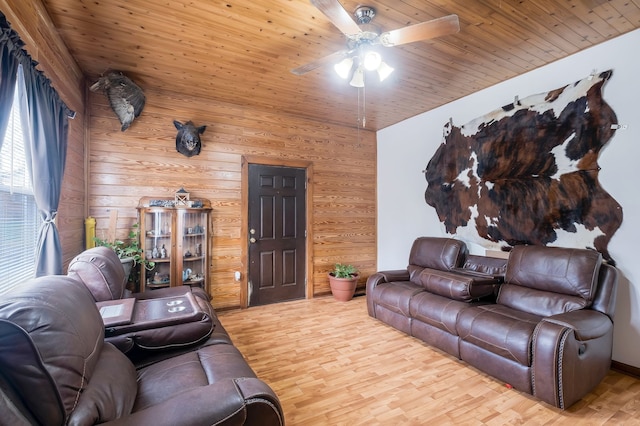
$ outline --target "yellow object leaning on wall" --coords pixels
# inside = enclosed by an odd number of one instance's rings
[[[85,220],[85,232],[86,238],[85,245],[85,249],[87,249],[95,247],[95,239],[96,219],[92,217],[87,217]]]

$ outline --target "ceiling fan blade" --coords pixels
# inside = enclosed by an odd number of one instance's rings
[[[380,40],[383,45],[389,47],[438,37],[451,34],[457,33],[460,29],[458,16],[454,14],[443,17],[383,33],[380,36]]]
[[[291,70],[292,74],[301,75],[330,63],[335,64],[348,55],[351,51],[345,50],[339,51],[314,61],[293,69]]]
[[[350,15],[337,0],[310,0],[313,5],[329,18],[330,21],[343,33],[348,36],[352,36],[358,34],[362,31]]]

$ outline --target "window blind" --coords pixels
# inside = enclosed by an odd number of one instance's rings
[[[0,151],[0,295],[8,291],[12,288],[35,276],[35,253],[38,232],[41,222],[35,203],[27,166],[18,99],[17,86],[10,118]]]

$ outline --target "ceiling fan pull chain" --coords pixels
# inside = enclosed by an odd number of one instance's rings
[[[361,142],[361,128],[360,107],[360,90],[358,87],[357,92],[357,143],[357,148],[360,148]]]
[[[362,88],[363,97],[363,101],[362,110],[363,111],[362,118],[362,128],[366,127],[366,83]]]
[[[361,126],[361,89],[357,87],[357,124],[356,122],[358,131],[360,130]]]

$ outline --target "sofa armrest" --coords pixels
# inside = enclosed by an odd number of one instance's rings
[[[284,421],[278,400],[266,384],[260,386],[254,383],[261,380],[248,378],[222,380],[207,386],[191,389],[165,401],[104,424],[111,426],[121,425],[144,424],[159,426],[189,425],[246,424],[283,425]],[[256,419],[252,412],[262,417]]]
[[[373,291],[379,284],[396,281],[410,281],[410,272],[405,268],[404,270],[397,270],[379,271],[369,276],[366,283],[366,295],[372,294]],[[371,298],[367,296],[367,306],[369,315],[375,318],[373,302]]]
[[[608,316],[597,311],[585,309],[561,314],[545,318],[538,324],[534,333],[533,344],[532,383],[534,396],[564,410],[580,399],[598,385],[608,372],[611,364],[613,333],[613,324]]]
[[[398,270],[380,271],[373,274],[369,276],[366,283],[366,287],[367,293],[378,285],[382,283],[397,281],[410,281],[410,275],[408,270],[404,269],[405,270]]]
[[[371,281],[377,281],[376,285],[381,282],[406,281],[410,281],[410,275],[408,269],[400,269],[402,270],[397,270],[379,271],[369,277],[368,282]],[[375,278],[372,280],[372,277],[377,277]]]
[[[605,315],[593,310],[583,309],[544,318],[542,321],[559,325],[574,330],[576,340],[583,342],[599,338],[612,331],[613,324],[611,320]]]

